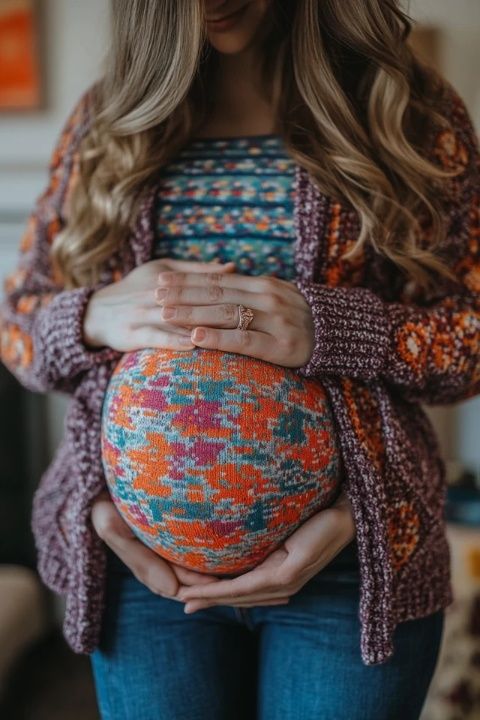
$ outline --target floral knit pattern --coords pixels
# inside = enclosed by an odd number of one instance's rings
[[[356,525],[360,576],[361,658],[367,666],[387,661],[394,653],[393,636],[397,622],[427,615],[451,604],[450,557],[444,521],[445,470],[434,431],[420,403],[453,403],[480,394],[480,149],[473,123],[459,94],[445,79],[438,109],[448,120],[452,129],[431,128],[425,153],[441,167],[459,167],[444,208],[448,234],[442,251],[458,277],[457,283],[439,279],[435,298],[410,293],[403,275],[367,246],[353,267],[340,257],[356,240],[361,226],[355,210],[322,193],[302,166],[295,166],[294,223],[296,237],[294,245],[295,284],[311,310],[314,322],[314,349],[308,362],[295,371],[309,377],[322,377],[334,415],[345,471],[345,488],[352,505]],[[37,200],[20,243],[18,268],[6,281],[1,313],[1,359],[25,386],[36,391],[60,390],[71,395],[62,442],[35,495],[32,519],[40,574],[47,586],[66,597],[64,634],[74,651],[89,653],[98,645],[105,600],[106,548],[91,525],[90,514],[95,496],[105,488],[100,446],[101,412],[105,389],[121,353],[109,348],[89,351],[82,339],[82,318],[93,288],[63,289],[52,268],[49,253],[50,243],[68,219],[68,196],[78,172],[79,143],[88,130],[92,112],[88,89],[68,116],[52,155],[49,184]],[[146,192],[125,251],[117,259],[117,270],[106,268],[98,285],[106,284],[151,259],[156,235],[156,184]]]

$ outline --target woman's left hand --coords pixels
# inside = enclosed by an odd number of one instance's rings
[[[158,287],[155,293],[157,302],[163,306],[162,318],[172,324],[192,329],[191,341],[201,347],[247,355],[286,367],[301,367],[310,359],[314,345],[314,325],[310,307],[299,290],[293,283],[271,276],[249,276],[232,272],[226,273],[199,273],[169,271],[158,274]],[[239,303],[252,309],[255,316],[246,330],[237,329]],[[204,331],[204,337],[200,337],[200,331]],[[167,314],[171,310],[175,315]]]
[[[313,515],[288,537],[283,544],[254,569],[232,579],[219,579],[200,585],[181,586],[175,598],[186,602],[184,611],[188,613],[214,605],[227,605],[245,607],[264,605],[285,604],[304,584],[324,567],[348,544],[352,541],[356,534],[352,509],[344,489],[332,506]]]

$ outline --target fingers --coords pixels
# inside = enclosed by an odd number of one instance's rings
[[[231,604],[237,602],[252,601],[252,596],[259,600],[267,598],[284,597],[291,594],[291,589],[289,583],[289,577],[285,578],[282,570],[289,555],[285,547],[281,546],[269,554],[261,564],[237,577],[222,579],[215,584],[180,589],[178,595],[180,599],[188,601],[197,601],[201,600],[217,602],[219,598],[226,604]]]
[[[113,502],[103,499],[95,503],[92,509],[92,522],[98,535],[118,556],[133,573],[137,579],[149,588],[153,593],[168,597],[172,597],[177,593],[179,586],[178,580],[166,561],[161,558],[153,551],[136,538],[130,528],[117,511]]]
[[[220,272],[221,266],[217,269],[214,264],[209,264],[201,274],[184,271],[176,268],[169,271],[163,271],[158,274],[158,282],[159,288],[185,288],[202,286],[210,289],[211,295],[227,289],[247,292],[251,295],[261,296],[265,302],[269,303],[268,307],[263,309],[273,310],[277,307],[282,307],[286,304],[302,307],[305,303],[303,298],[294,284],[274,276],[261,275],[257,276],[245,275],[233,272]],[[257,307],[258,298],[251,298],[252,307]],[[235,298],[234,302],[244,302]],[[285,298],[288,292],[288,300]]]
[[[91,519],[95,530],[101,539],[110,546],[110,538],[113,536],[119,536],[130,539],[134,537],[132,530],[123,520],[116,508],[107,490],[103,490],[95,499],[91,511]]]
[[[131,325],[132,329],[129,339],[129,349],[139,349],[148,347],[178,350],[191,350],[197,346],[229,352],[247,355],[266,361],[273,362],[278,354],[277,346],[281,345],[282,351],[295,361],[294,348],[289,345],[290,336],[276,332],[277,326],[275,319],[258,310],[250,327],[255,323],[256,329],[241,330],[237,328],[238,317],[229,320],[233,313],[231,305],[226,311],[224,306],[207,306],[202,307],[186,306],[175,308],[180,316],[168,321],[162,317],[165,308],[142,308]],[[171,322],[174,330],[168,331],[161,327],[162,322],[168,326]],[[232,329],[224,329],[229,321]],[[198,329],[204,331],[204,336],[200,337]],[[260,330],[261,325],[265,325],[265,332]],[[200,320],[208,316],[206,323]],[[191,334],[195,328],[195,335]]]
[[[172,305],[159,307],[145,308],[138,316],[138,325],[149,325],[170,324],[176,329],[184,328],[192,328],[198,326],[204,326],[235,329],[239,321],[239,310],[237,304],[220,304],[218,305]],[[259,330],[265,332],[272,327],[272,316],[258,309],[253,320],[249,325],[249,329]],[[190,329],[186,329],[185,333],[190,334]]]
[[[262,298],[256,293],[236,287],[226,288],[220,285],[210,285],[197,283],[197,285],[185,285],[165,286],[157,287],[154,292],[154,298],[157,303],[161,305],[208,305],[226,303],[230,303],[236,305],[240,303],[256,309],[266,309],[273,311],[272,303],[264,298],[262,303]],[[264,306],[268,303],[268,307]]]
[[[218,578],[212,575],[209,575],[194,571],[180,566],[170,561],[170,565],[178,578],[182,584],[187,585],[205,584],[209,583],[218,582]]]
[[[185,285],[159,286],[153,292],[153,300],[156,304],[164,307],[195,306],[228,306],[222,312],[238,313],[238,305],[241,304],[263,314],[263,324],[265,325],[267,318],[286,321],[293,322],[293,317],[297,314],[292,311],[293,305],[276,293],[262,294],[238,287],[226,287],[220,284],[202,284],[198,283],[194,285]]]
[[[204,273],[212,272],[212,264],[216,268],[215,272],[232,272],[235,268],[235,264],[232,260],[227,263],[222,263],[219,261],[204,262],[198,261],[190,261],[171,258],[160,258],[161,263],[171,267],[173,271],[192,273]]]
[[[92,508],[92,523],[98,535],[118,556],[133,573],[136,578],[156,594],[183,602],[205,606],[215,604],[231,605],[233,596],[237,605],[242,606],[286,604],[290,598],[279,596],[279,591],[273,592],[267,591],[265,574],[256,578],[253,571],[246,576],[225,580],[221,580],[214,576],[196,572],[164,560],[139,540],[117,510],[106,488],[97,497]],[[257,598],[251,594],[259,583],[264,585]],[[240,589],[242,579],[244,587],[251,589],[247,595],[242,596]],[[200,599],[199,594],[210,588],[210,596]],[[229,592],[222,598],[222,591],[225,587],[229,588]],[[188,591],[196,596],[189,598],[183,597]],[[190,584],[195,586],[195,590],[187,588]]]
[[[269,362],[277,362],[276,349],[278,344],[284,340],[279,340],[270,334],[258,331],[234,329],[230,330],[225,330],[209,327],[203,327],[195,329],[191,337],[196,346],[219,350],[232,353],[245,355]],[[291,354],[290,349],[288,349],[290,356]]]
[[[228,597],[222,596],[205,599],[201,599],[197,598],[188,600],[185,602],[203,604],[220,604],[244,606],[262,604],[268,604],[271,602],[283,601],[288,600],[290,596],[286,593],[284,589],[280,589],[273,593],[261,593],[243,596]],[[183,596],[179,591],[180,600]]]
[[[236,598],[244,599],[245,596],[249,597],[256,592],[264,596],[268,593],[278,591],[263,573],[256,574],[254,570],[236,578],[224,580],[220,580],[216,583],[193,588],[182,588],[179,594],[180,599],[184,600],[213,599],[217,600],[220,599],[227,601]]]
[[[131,346],[128,350],[138,350],[146,348],[156,348],[176,350],[180,351],[191,350],[195,348],[195,344],[191,340],[189,331],[185,333],[177,332],[169,332],[153,326],[146,326],[134,329],[131,334],[130,341]]]

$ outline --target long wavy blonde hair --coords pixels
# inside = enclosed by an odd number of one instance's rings
[[[434,251],[444,238],[445,228],[441,204],[441,181],[453,175],[428,160],[424,151],[431,134],[429,121],[449,125],[435,107],[441,78],[416,58],[407,42],[413,24],[396,0],[272,0],[271,19],[262,49],[261,84],[275,111],[278,129],[292,158],[307,170],[320,190],[357,210],[362,224],[357,241],[344,258],[354,258],[367,242],[424,287],[431,283],[431,270],[452,277],[452,273]],[[96,283],[103,268],[126,241],[141,200],[162,167],[183,147],[202,125],[212,108],[211,82],[217,66],[218,54],[208,42],[203,0],[111,0],[111,41],[99,82],[95,83],[94,117],[79,149],[79,172],[70,199],[68,223],[52,244],[52,258],[69,288]],[[430,230],[428,245],[421,241],[420,217],[428,217]]]

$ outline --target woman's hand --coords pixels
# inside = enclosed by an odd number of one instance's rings
[[[198,586],[213,581],[216,577],[183,568],[162,558],[143,543],[136,537],[119,513],[114,504],[108,490],[104,490],[96,498],[92,506],[91,517],[93,526],[98,535],[116,554],[133,573],[136,578],[156,594],[179,601],[177,594],[179,587],[194,584]]]
[[[298,289],[293,283],[271,276],[250,276],[234,273],[221,273],[210,270],[204,273],[171,271],[161,272],[159,276],[159,286],[156,292],[157,302],[163,305],[162,319],[167,320],[175,327],[192,329],[191,339],[197,346],[248,355],[286,367],[300,367],[308,361],[314,349],[314,327],[311,309]],[[247,330],[237,330],[239,303],[254,310],[254,317]]]
[[[192,585],[178,591],[177,598],[186,602],[185,612],[191,612],[214,605],[227,605],[247,607],[262,605],[285,604],[311,578],[323,568],[348,544],[352,541],[356,534],[351,505],[344,490],[332,506],[313,515],[288,537],[281,547],[274,551],[260,564],[252,570],[232,579],[215,579],[207,584]]]
[[[107,346],[119,351],[124,352],[150,347],[158,347],[179,350],[190,350],[195,347],[190,338],[190,329],[182,327],[181,323],[171,324],[162,318],[155,295],[159,273],[165,270],[178,270],[186,272],[193,276],[212,272],[213,266],[218,276],[234,270],[233,263],[222,264],[214,262],[182,261],[169,258],[163,258],[145,263],[135,268],[122,279],[106,286],[93,293],[87,305],[83,325],[83,334],[86,345],[93,348]]]

